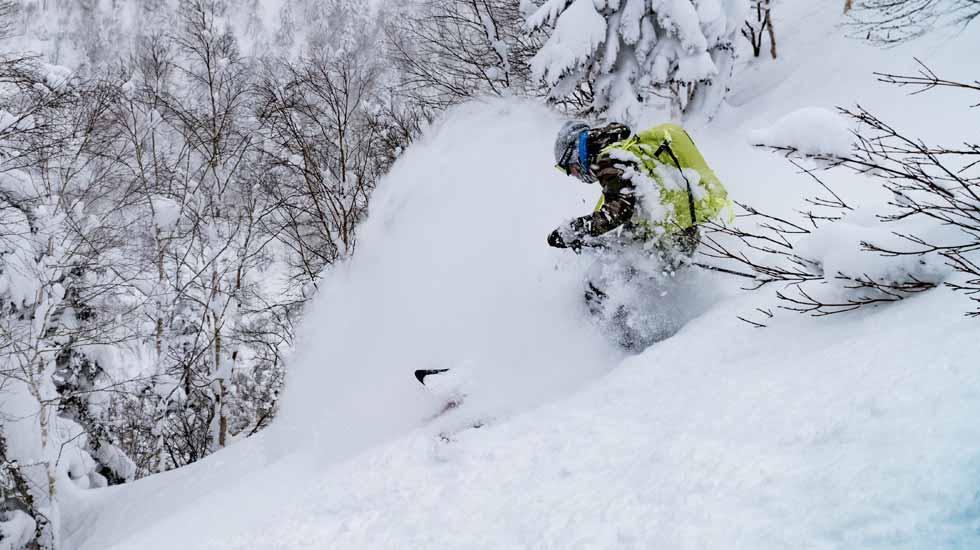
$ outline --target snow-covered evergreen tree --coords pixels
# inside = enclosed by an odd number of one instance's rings
[[[555,99],[582,92],[591,100],[589,109],[619,120],[638,121],[648,118],[642,113],[654,109],[675,118],[695,114],[710,117],[722,102],[732,74],[735,52],[734,43],[745,18],[748,3],[744,0],[547,0],[536,7],[525,0],[528,29],[549,31],[549,39],[531,62],[534,75],[544,81]]]

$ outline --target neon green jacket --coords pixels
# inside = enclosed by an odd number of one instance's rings
[[[606,147],[600,153],[600,157],[607,157],[637,167],[638,174],[627,168],[623,176],[630,178],[639,196],[632,220],[634,224],[649,231],[648,237],[669,237],[692,225],[717,218],[727,206],[731,217],[731,202],[723,185],[708,165],[685,130],[677,124],[667,123],[643,131]],[[597,210],[602,206],[605,198],[600,198]],[[695,222],[691,219],[692,205]],[[693,201],[690,197],[689,189],[693,194]]]

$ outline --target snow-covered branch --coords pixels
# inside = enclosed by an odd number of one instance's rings
[[[866,306],[896,301],[943,284],[963,292],[979,303],[980,287],[980,145],[968,142],[954,147],[929,145],[860,106],[839,111],[861,129],[855,132],[850,152],[828,142],[816,148],[800,145],[769,145],[772,150],[783,153],[829,195],[807,199],[812,209],[801,212],[808,225],[787,221],[743,205],[749,229],[717,225],[706,238],[709,256],[740,265],[758,274],[756,288],[772,283],[788,284],[792,289],[777,292],[786,309],[820,315],[850,311]],[[800,156],[818,162],[822,169],[847,168],[877,180],[892,197],[886,204],[856,209],[848,204],[811,169],[806,169],[794,159]],[[980,91],[975,83],[943,80],[920,62],[921,72],[916,76],[880,75],[882,80],[893,84],[920,86],[920,92],[940,87]],[[760,134],[760,138],[780,141],[781,133],[775,130]],[[808,127],[816,126],[811,116]],[[969,314],[980,315],[980,308]]]

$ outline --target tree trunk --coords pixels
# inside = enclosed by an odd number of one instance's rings
[[[226,446],[226,442],[228,429],[228,419],[225,413],[224,408],[225,393],[226,393],[224,380],[219,380],[219,425],[218,444],[220,449]]]
[[[155,325],[155,348],[158,362],[162,363],[163,349],[162,351],[164,322],[163,313],[163,303],[161,299],[157,299],[157,317]],[[158,245],[157,269],[158,273],[158,293],[162,290],[165,278],[164,265],[164,258],[165,254],[164,245],[161,236],[161,231],[158,226],[156,230]]]
[[[770,40],[770,51],[772,59],[777,59],[777,49],[776,42],[770,8],[767,8],[766,14],[767,28]]]

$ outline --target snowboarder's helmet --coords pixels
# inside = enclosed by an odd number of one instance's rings
[[[585,122],[581,120],[573,120],[565,123],[559,131],[554,144],[554,155],[557,166],[563,170],[566,170],[573,163],[579,162],[578,147],[577,147],[580,134],[584,131],[589,130],[590,126]]]

